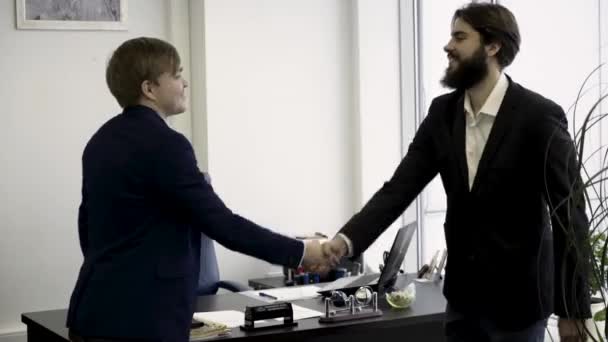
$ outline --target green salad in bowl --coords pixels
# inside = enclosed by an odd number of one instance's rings
[[[413,283],[409,285],[404,289],[394,289],[386,293],[386,299],[390,306],[396,309],[406,309],[412,304],[415,299],[415,287]]]

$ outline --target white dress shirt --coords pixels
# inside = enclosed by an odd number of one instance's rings
[[[499,78],[493,89],[481,108],[476,113],[472,109],[469,94],[465,91],[464,104],[464,108],[466,120],[465,145],[465,151],[468,171],[469,189],[472,188],[480,160],[496,117],[508,88],[508,81],[503,72]]]

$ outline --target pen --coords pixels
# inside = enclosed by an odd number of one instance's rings
[[[275,300],[279,299],[278,298],[274,296],[261,292],[259,292],[259,296],[269,298]]]

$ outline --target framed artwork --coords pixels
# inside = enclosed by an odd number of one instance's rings
[[[16,0],[16,21],[18,29],[63,30],[126,30],[127,10],[127,0]]]

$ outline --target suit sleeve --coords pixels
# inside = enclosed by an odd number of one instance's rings
[[[86,255],[88,244],[88,226],[87,222],[88,218],[87,213],[87,195],[86,191],[85,180],[83,176],[81,195],[81,203],[78,210],[78,226],[79,240],[81,249],[83,256]]]
[[[304,244],[300,241],[281,235],[260,226],[230,211],[205,180],[203,174],[199,171],[191,145],[182,135],[175,133],[165,144],[154,158],[153,167],[153,182],[160,192],[161,200],[173,209],[177,214],[181,215],[208,236],[219,243],[232,250],[276,264],[296,268],[299,264],[304,252]]]
[[[407,152],[389,181],[384,184],[365,205],[362,209],[349,220],[339,232],[349,238],[353,249],[351,254],[356,258],[367,249],[403,212],[423,189],[438,173],[437,154],[433,142],[432,130],[436,124],[432,114],[436,106],[432,103],[428,115],[421,124]]]
[[[555,297],[554,302],[555,312],[558,316],[568,318],[590,318],[590,297],[587,279],[589,272],[589,253],[587,239],[589,231],[589,224],[585,209],[584,186],[581,180],[579,166],[574,145],[567,130],[567,120],[563,111],[559,106],[555,105],[538,125],[541,129],[541,145],[544,149],[544,191],[548,201],[552,224],[555,270]]]

